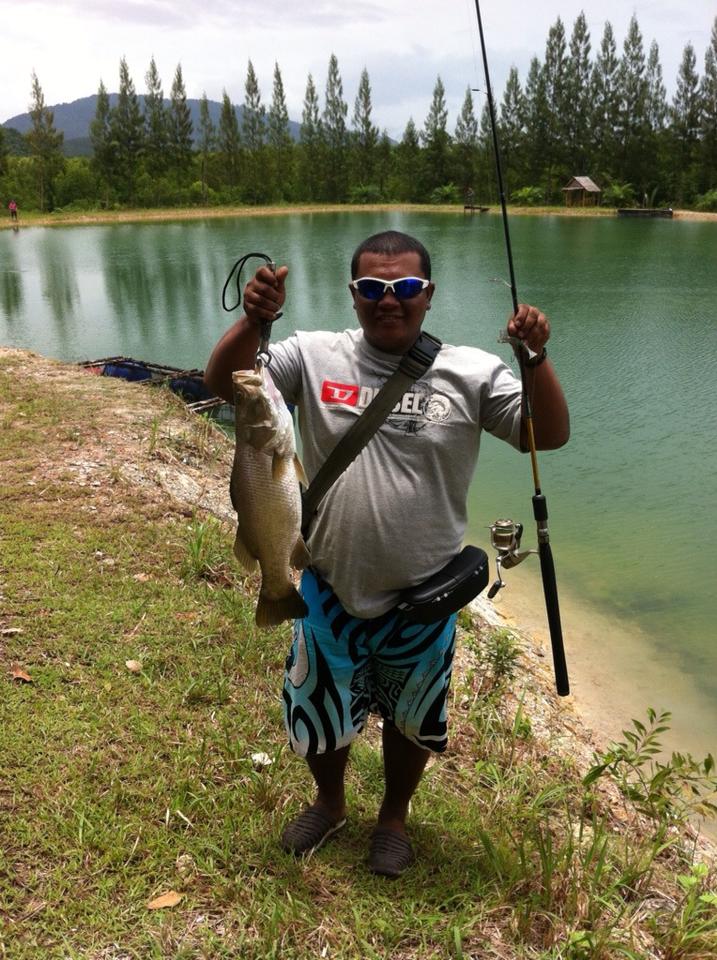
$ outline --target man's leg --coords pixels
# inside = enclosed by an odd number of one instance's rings
[[[408,814],[409,802],[419,783],[430,754],[429,750],[420,747],[405,737],[388,721],[384,721],[382,734],[385,781],[385,793],[378,817],[379,825],[405,834],[405,822]]]
[[[306,758],[310,770],[317,786],[317,795],[312,807],[321,811],[333,822],[338,822],[345,817],[346,809],[345,802],[344,777],[350,746],[348,745],[337,750]]]

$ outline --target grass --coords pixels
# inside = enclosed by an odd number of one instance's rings
[[[390,212],[395,210],[418,213],[453,213],[463,216],[462,204],[419,204],[397,203],[365,204],[313,204],[307,203],[258,206],[196,207],[123,209],[114,211],[92,210],[81,212],[66,212],[61,210],[50,213],[43,213],[39,211],[21,211],[19,226],[80,225],[125,222],[168,221],[229,217],[279,216],[300,213]],[[615,217],[615,208],[603,207],[567,207],[560,205],[530,207],[509,205],[510,216],[526,216],[553,215],[575,217]],[[717,214],[697,211],[675,210],[675,218],[717,220]],[[492,202],[488,215],[500,215],[499,202]],[[10,229],[13,225],[8,218],[0,220],[0,229]]]
[[[669,804],[669,823],[650,818],[618,788],[635,781],[610,772],[619,759],[636,763],[653,794],[659,789],[636,742],[586,760],[566,734],[562,715],[525,646],[507,631],[489,631],[462,615],[461,663],[454,679],[450,752],[430,765],[415,799],[410,827],[420,860],[398,884],[371,876],[365,868],[368,839],[381,796],[380,738],[374,723],[353,751],[348,784],[350,823],[337,840],[305,862],[286,857],[276,842],[282,823],[311,795],[305,767],[285,749],[279,693],[289,629],[258,633],[253,624],[255,583],[241,575],[231,559],[232,527],[221,510],[202,507],[217,490],[225,496],[230,454],[226,439],[171,398],[22,355],[0,353],[1,488],[0,599],[0,957],[16,960],[147,960],[197,958],[521,958],[575,960],[621,957],[704,958],[717,956],[714,865],[685,823],[689,807]],[[183,897],[172,909],[147,910],[149,900],[172,889]],[[31,684],[10,679],[14,664],[28,672]],[[268,753],[272,764],[255,768],[252,753]]]

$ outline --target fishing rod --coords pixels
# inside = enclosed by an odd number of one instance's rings
[[[550,635],[557,693],[561,696],[569,695],[569,682],[562,634],[555,568],[549,539],[547,501],[541,490],[534,434],[531,397],[527,387],[525,360],[526,347],[520,339],[504,335],[501,341],[511,343],[518,358],[521,379],[524,415],[533,476],[534,494],[532,498],[534,516],[537,526],[538,552]],[[511,294],[514,314],[518,313],[518,301],[498,137],[496,118],[479,0],[475,0],[485,79],[488,105],[509,272]],[[521,562],[531,551],[518,552],[523,525],[499,519],[491,528],[492,545],[498,550],[498,578],[489,591],[488,597],[494,596],[503,584],[501,576],[501,564],[507,568]]]

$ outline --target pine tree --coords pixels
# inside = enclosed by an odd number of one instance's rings
[[[159,176],[167,170],[169,158],[168,153],[169,130],[167,114],[164,103],[163,89],[154,58],[152,57],[146,77],[146,90],[144,104],[145,128],[145,163],[147,171],[153,176]]]
[[[618,172],[621,178],[631,183],[641,197],[648,187],[648,175],[649,159],[647,155],[647,92],[646,67],[642,37],[636,17],[632,15],[630,22],[618,73],[620,100],[618,123],[618,138],[621,164]]]
[[[435,189],[448,184],[448,175],[450,138],[446,130],[448,114],[445,96],[445,88],[439,75],[434,87],[432,101],[421,138],[424,149],[424,200]]]
[[[311,74],[309,72],[303,105],[300,133],[300,181],[303,187],[302,195],[311,202],[320,198],[323,177],[324,153],[325,148],[322,123],[320,118],[318,94]]]
[[[32,126],[25,136],[31,153],[37,184],[40,211],[53,210],[53,181],[65,164],[62,152],[63,134],[54,128],[54,113],[45,104],[44,95],[37,77],[33,70],[32,77],[32,100],[29,110]]]
[[[574,24],[570,42],[566,73],[567,147],[566,155],[569,174],[583,175],[588,173],[590,157],[589,147],[590,116],[592,107],[591,98],[591,80],[592,68],[590,60],[591,42],[585,14],[581,11]]]
[[[668,111],[666,96],[666,91],[663,81],[663,75],[659,57],[659,46],[653,39],[650,49],[647,62],[646,76],[647,92],[645,113],[648,125],[651,131],[656,134],[662,131],[665,127]]]
[[[521,161],[525,131],[526,107],[525,99],[520,83],[517,67],[511,67],[501,105],[498,123],[500,138],[501,157],[505,179],[505,187],[509,197],[511,191],[521,184],[523,173]]]
[[[397,199],[410,202],[416,202],[421,199],[422,159],[419,136],[413,119],[409,118],[400,143],[396,149],[396,163],[398,180],[397,193]]]
[[[0,126],[0,177],[5,176],[8,170],[8,149],[4,129]]]
[[[389,182],[393,165],[393,147],[388,132],[384,129],[382,132],[376,148],[375,163],[375,175],[380,197],[383,199],[390,199],[389,192]]]
[[[481,112],[478,135],[478,168],[477,173],[478,187],[476,193],[479,200],[488,200],[498,196],[497,183],[497,175],[492,127],[489,106],[486,98]]]
[[[108,93],[101,80],[97,96],[95,115],[90,124],[90,138],[93,150],[91,161],[91,167],[104,187],[105,195],[105,206],[109,204],[109,191],[113,180],[114,168],[114,151],[110,121],[110,106]]]
[[[198,145],[200,154],[202,199],[205,204],[207,200],[207,186],[209,158],[214,148],[216,139],[216,130],[210,114],[206,92],[204,92],[200,100],[199,141]]]
[[[242,135],[246,153],[246,165],[244,183],[245,197],[251,203],[260,203],[266,199],[268,188],[265,173],[264,146],[265,136],[265,110],[262,104],[258,81],[251,60],[249,60],[245,85],[245,96],[242,125]]]
[[[553,198],[557,179],[564,179],[567,172],[567,153],[569,133],[570,106],[567,97],[567,61],[565,28],[559,16],[555,23],[549,30],[546,46],[544,68],[545,95],[548,113],[547,138],[545,159],[546,177],[546,193],[549,199]]]
[[[615,157],[617,150],[617,133],[619,118],[620,103],[618,79],[620,65],[612,26],[608,20],[605,24],[600,50],[597,56],[593,72],[592,93],[593,104],[592,119],[592,145],[597,161],[598,169],[602,177],[612,175],[616,167]]]
[[[700,89],[702,109],[701,128],[702,156],[700,182],[700,186],[703,191],[707,191],[717,188],[717,16],[712,27],[711,42],[706,51],[704,73]]]
[[[190,171],[192,159],[193,131],[193,126],[180,64],[176,68],[170,95],[169,120],[169,142],[173,168],[180,178],[185,178]]]
[[[457,120],[454,135],[453,148],[457,183],[468,203],[471,196],[475,198],[478,141],[478,125],[474,110],[474,103],[470,87],[467,87],[464,99],[460,113]]]
[[[130,76],[126,60],[123,56],[120,62],[120,83],[117,105],[110,111],[110,127],[115,157],[115,186],[122,201],[131,201],[134,197],[134,193],[139,161],[144,149],[144,122],[133,81]]]
[[[676,90],[671,109],[672,128],[675,150],[673,157],[675,176],[674,184],[677,199],[682,202],[691,202],[697,189],[698,173],[696,166],[698,151],[698,141],[701,123],[701,107],[699,78],[696,69],[696,58],[694,49],[689,42],[685,47],[678,73]]]
[[[349,108],[343,98],[343,87],[336,56],[332,53],[330,57],[325,94],[325,103],[322,120],[322,125],[326,146],[326,164],[325,177],[326,199],[332,202],[342,202],[346,197],[348,186],[347,155],[347,138],[346,119]]]
[[[235,109],[225,89],[223,93],[218,132],[218,144],[224,178],[230,188],[235,189],[239,181],[241,158],[241,141],[238,121]]]
[[[372,106],[371,89],[368,72],[365,66],[362,71],[358,91],[355,102],[353,116],[355,164],[356,177],[358,184],[367,185],[373,182],[378,140],[378,129],[371,121]]]
[[[546,89],[545,71],[537,57],[532,57],[525,87],[525,144],[524,179],[528,181],[526,185],[545,187],[544,169],[550,131],[549,130],[550,123]]]
[[[278,63],[275,63],[272,100],[271,106],[268,114],[267,133],[272,156],[272,179],[274,196],[283,201],[291,198],[293,191],[293,142],[289,129],[289,121],[282,78]]]

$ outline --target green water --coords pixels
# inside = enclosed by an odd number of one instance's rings
[[[713,223],[515,216],[511,222],[519,297],[539,305],[553,320],[550,349],[571,406],[573,436],[566,449],[540,455],[542,486],[549,500],[551,533],[561,592],[580,606],[582,627],[592,612],[610,617],[627,631],[616,652],[608,635],[593,636],[582,660],[610,670],[610,658],[619,654],[621,679],[642,679],[650,663],[664,663],[660,688],[643,693],[655,705],[685,711],[700,728],[700,743],[717,741],[717,653],[714,598],[717,587],[717,523],[715,363],[717,359],[717,226]],[[220,290],[231,263],[246,251],[261,250],[290,266],[289,294],[281,329],[342,328],[355,322],[346,285],[351,251],[366,234],[391,226],[418,235],[432,252],[437,289],[429,326],[446,341],[473,344],[508,355],[495,341],[511,304],[507,288],[492,278],[506,276],[500,218],[398,213],[303,215],[174,223],[2,231],[0,235],[0,342],[68,360],[122,354],[176,365],[203,366],[214,342],[232,319],[220,307]],[[481,540],[490,521],[505,514],[523,520],[533,545],[529,461],[487,437],[470,505],[471,534]],[[648,641],[632,661],[627,650],[631,627]],[[690,704],[673,702],[679,679],[688,681]],[[508,575],[509,582],[536,579],[527,564]],[[570,622],[565,631],[570,656]]]

